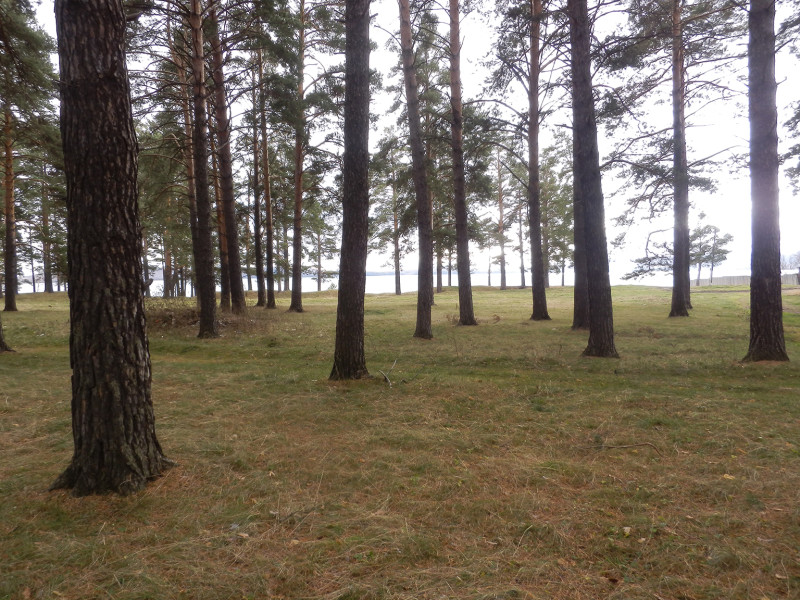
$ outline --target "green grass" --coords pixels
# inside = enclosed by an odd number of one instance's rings
[[[475,290],[476,328],[453,327],[458,292],[449,289],[436,297],[433,341],[414,340],[415,296],[369,296],[366,301],[367,355],[372,381],[329,383],[336,308],[335,293],[307,294],[304,313],[275,311],[252,308],[244,319],[222,314],[222,338],[198,341],[192,302],[154,300],[148,305],[154,400],[160,444],[179,465],[135,496],[81,498],[45,491],[71,457],[68,307],[64,295],[22,295],[19,313],[3,313],[4,336],[17,352],[0,356],[0,598],[228,599],[233,598],[418,599],[771,599],[800,597],[800,289],[784,289],[785,329],[791,363],[741,364],[747,348],[749,297],[741,287],[694,293],[690,319],[668,319],[669,291],[655,288],[614,288],[618,360],[581,358],[587,334],[571,331],[571,289],[551,289],[548,298],[552,322],[530,322],[530,290]]]

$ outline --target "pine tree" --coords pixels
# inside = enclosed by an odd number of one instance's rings
[[[785,346],[782,315],[780,259],[780,246],[777,112],[775,66],[775,3],[771,0],[751,0],[748,23],[749,35],[748,58],[749,85],[750,159],[752,213],[752,243],[750,299],[750,344],[744,361],[789,360]]]
[[[141,252],[142,240],[137,211],[137,146],[132,117],[129,87],[124,50],[125,20],[122,2],[56,0],[56,17],[61,78],[62,134],[67,185],[70,274],[70,355],[72,367],[72,412],[74,453],[70,464],[52,485],[52,489],[67,488],[76,496],[109,492],[128,494],[142,489],[150,479],[156,478],[171,464],[164,456],[155,434],[155,424],[151,394],[151,371],[144,310]],[[86,118],[102,113],[103,119]]]
[[[54,96],[54,88],[52,83],[55,79],[49,59],[49,54],[53,48],[52,40],[35,23],[35,12],[28,0],[7,0],[0,3],[0,116],[3,145],[3,187],[4,191],[3,212],[5,224],[4,255],[5,311],[17,311],[16,298],[18,283],[17,247],[18,241],[14,196],[15,176],[15,162],[14,149],[16,144],[25,143],[36,147],[39,136],[38,125],[47,121],[48,101]]]
[[[605,231],[604,206],[599,159],[596,118],[592,86],[589,14],[586,0],[567,0],[570,24],[572,84],[573,90],[573,130],[575,149],[574,174],[577,192],[583,204],[584,214],[584,229],[586,242],[589,309],[589,342],[583,354],[587,356],[608,357],[614,358],[618,357],[614,342],[613,318],[607,247]]]

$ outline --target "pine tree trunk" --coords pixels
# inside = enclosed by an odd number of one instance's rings
[[[190,233],[192,242],[192,260],[195,260],[199,243],[198,230],[197,208],[195,192],[196,188],[194,162],[192,104],[189,95],[189,87],[186,72],[186,55],[190,50],[184,47],[179,51],[171,41],[170,48],[172,59],[176,66],[177,74],[181,92],[181,108],[183,115],[183,124],[185,139],[183,146],[183,155],[186,171],[186,189],[189,214]],[[165,270],[163,277],[165,282],[164,297],[171,297],[172,289],[169,296],[166,295],[166,280],[168,276]],[[194,274],[197,265],[193,264],[192,270]],[[170,22],[168,18],[167,25],[169,33]],[[170,271],[169,278],[173,277]]]
[[[214,101],[217,145],[221,194],[226,226],[228,257],[229,283],[231,296],[231,306],[233,314],[244,314],[246,310],[246,302],[243,286],[234,193],[230,134],[223,62],[223,51],[219,35],[219,28],[216,10],[213,5],[208,15],[211,28],[210,41],[213,67],[212,74],[214,85]]]
[[[259,165],[261,160],[259,134],[257,123],[254,118],[253,129],[253,190],[254,196],[253,219],[254,248],[255,258],[257,300],[256,307],[266,307],[266,291],[264,275],[264,261],[262,243],[262,215],[261,204],[262,190]],[[254,108],[256,104],[256,99],[254,95]]]
[[[266,115],[266,96],[264,92],[264,68],[261,51],[259,49],[258,54],[259,78],[259,102],[260,124],[262,144],[262,185],[265,209],[265,217],[264,221],[266,252],[266,285],[267,291],[266,308],[271,309],[276,308],[275,288],[274,247],[275,243],[274,236],[274,223],[271,190],[268,138]]]
[[[500,290],[507,290],[505,248],[505,231],[504,208],[504,193],[502,175],[502,167],[500,157],[500,151],[498,148],[497,156],[498,197],[499,215],[498,230],[498,235],[500,247]]]
[[[413,48],[409,0],[398,0],[400,19],[402,61],[406,93],[410,135],[409,139],[412,155],[412,172],[416,196],[419,245],[417,308],[416,328],[413,336],[425,339],[432,338],[431,308],[433,304],[433,278],[432,267],[433,261],[432,222],[423,144],[421,134],[418,89]]]
[[[689,192],[685,118],[684,112],[685,96],[685,73],[681,10],[682,0],[673,0],[672,19],[672,57],[673,147],[674,240],[673,247],[673,284],[670,317],[688,317],[690,286]]]
[[[13,125],[11,109],[7,107],[4,110],[4,168],[5,172],[3,185],[5,193],[4,200],[5,240],[4,251],[5,311],[17,311],[16,297],[18,284],[17,275],[16,221],[15,217],[14,190],[15,178],[13,164]]]
[[[528,132],[529,165],[528,174],[528,213],[531,248],[531,275],[533,304],[531,320],[550,320],[547,308],[544,260],[542,248],[540,171],[539,166],[539,120],[540,26],[543,10],[541,0],[531,0],[532,18],[530,36],[530,75],[528,85],[529,113]]]
[[[520,260],[520,289],[524,289],[526,286],[526,273],[524,257],[524,239],[523,230],[522,205],[520,205],[518,209],[518,236]]]
[[[44,290],[47,293],[53,293],[53,253],[51,237],[50,218],[50,214],[48,206],[49,199],[45,185],[43,187],[42,224],[43,242],[42,240],[43,252]]]
[[[13,351],[10,346],[6,343],[4,338],[2,321],[0,317],[0,352],[11,352]]]
[[[366,366],[364,339],[364,306],[368,244],[369,190],[369,114],[370,110],[369,69],[370,46],[369,31],[369,14],[370,0],[346,0],[345,7],[346,40],[343,179],[343,216],[335,347],[333,367],[330,376],[332,380],[359,379],[370,376]]]
[[[204,55],[202,11],[201,0],[191,0],[191,9],[189,20],[192,37],[193,111],[192,141],[197,219],[197,243],[194,249],[197,295],[200,308],[199,330],[198,337],[203,338],[218,337],[216,317],[216,297],[211,228],[208,168],[208,133]]]
[[[779,192],[779,168],[775,66],[775,3],[771,0],[751,0],[749,19],[749,94],[751,194],[752,208],[752,238],[750,304],[750,342],[745,361],[789,360],[786,352],[782,316],[780,257]]]
[[[303,312],[302,299],[302,221],[303,199],[303,181],[305,118],[305,112],[301,105],[298,121],[295,128],[294,169],[294,208],[292,249],[293,253],[292,264],[292,285],[289,312]],[[305,94],[304,86],[305,34],[305,1],[301,0],[300,5],[301,24],[299,33],[298,86],[297,94],[298,102],[302,104]]]
[[[590,33],[587,0],[568,0],[570,27],[573,97],[573,131],[575,147],[575,185],[583,202],[589,308],[589,341],[584,356],[618,357],[614,342],[613,317],[603,200],[595,113],[591,74]]]
[[[574,176],[573,187],[573,218],[574,270],[573,317],[572,330],[589,330],[589,309],[587,263],[585,226],[584,209],[584,203],[580,195],[576,179]],[[573,130],[573,164],[577,164],[577,145],[575,141],[575,134]]]
[[[219,181],[220,181],[218,167],[217,153],[215,149],[215,135],[210,135],[209,140],[211,146],[212,164],[217,222],[217,237],[220,262],[220,305],[219,307],[221,312],[231,312],[231,299],[228,256],[228,245],[225,212],[224,212]]]
[[[466,201],[464,155],[463,142],[463,121],[462,90],[460,59],[461,53],[459,0],[449,0],[450,34],[450,80],[452,120],[451,125],[455,219],[456,223],[458,284],[459,298],[459,325],[477,325],[474,313],[471,281],[469,247],[468,215]]]
[[[125,60],[125,18],[121,1],[102,2],[98,0],[57,0],[55,7],[61,75],[61,126],[67,188],[67,208],[70,316],[70,352],[72,371],[72,415],[74,452],[71,463],[52,485],[52,489],[68,488],[77,496],[108,492],[128,494],[139,490],[169,467],[156,437],[151,392],[151,371],[144,309],[141,252],[142,241],[137,209],[137,150]],[[87,116],[103,114],[102,119]]]
[[[392,178],[393,224],[393,262],[394,268],[395,290],[395,295],[401,295],[401,260],[400,258],[401,250],[400,246],[401,238],[399,226],[400,217],[399,212],[400,211],[396,180],[396,176],[393,166]]]

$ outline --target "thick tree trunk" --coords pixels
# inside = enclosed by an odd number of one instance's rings
[[[409,138],[412,154],[412,172],[416,196],[419,245],[417,312],[416,326],[414,337],[426,339],[432,338],[431,308],[433,304],[433,278],[432,267],[433,261],[432,222],[423,144],[421,135],[418,88],[413,48],[409,0],[398,0],[400,16],[401,50],[410,134]]]
[[[17,311],[16,299],[18,283],[17,276],[16,220],[15,216],[14,193],[15,176],[13,166],[13,125],[11,109],[7,107],[4,110],[4,167],[5,171],[3,188],[5,192],[4,199],[5,238],[4,251],[4,274],[5,288],[4,311]]]
[[[197,293],[200,309],[199,331],[198,337],[203,338],[218,337],[216,317],[216,297],[211,229],[208,169],[208,134],[206,102],[206,88],[204,63],[203,24],[201,0],[191,0],[191,10],[189,20],[192,37],[193,111],[192,141],[197,219],[197,243],[194,249]]]
[[[672,60],[673,148],[674,230],[673,257],[673,284],[670,317],[688,317],[690,305],[690,273],[689,186],[684,108],[685,100],[685,79],[684,56],[681,9],[683,0],[673,0],[672,19]]]
[[[330,376],[333,380],[365,378],[369,376],[366,365],[364,339],[364,305],[368,243],[369,191],[369,107],[370,103],[369,72],[370,43],[369,36],[369,14],[370,0],[346,0],[345,9],[346,40],[343,179],[343,217],[335,348],[333,366]]]
[[[216,9],[212,7],[208,15],[211,28],[210,42],[212,53],[212,76],[214,83],[214,99],[216,133],[218,144],[217,150],[223,210],[225,215],[227,239],[229,282],[231,297],[231,309],[234,314],[244,314],[246,310],[246,303],[242,280],[242,273],[235,205],[229,123],[223,61],[223,50],[220,40]]]
[[[587,0],[568,0],[570,27],[573,97],[573,129],[576,147],[574,171],[576,186],[584,207],[584,227],[586,242],[589,309],[590,320],[588,345],[583,354],[587,356],[608,357],[618,357],[614,342],[613,318],[603,199],[597,137],[597,129],[591,75],[590,32]]]
[[[151,392],[151,371],[144,309],[141,252],[142,241],[137,209],[137,149],[125,60],[125,18],[121,1],[103,2],[96,0],[57,0],[55,7],[61,75],[61,126],[67,188],[67,209],[71,338],[73,454],[71,464],[54,482],[51,489],[68,488],[77,496],[108,492],[126,494],[138,491],[169,466],[156,437]],[[102,114],[103,118],[86,118]]]
[[[0,317],[0,352],[13,352],[12,348],[6,343],[4,338],[2,321]]]
[[[750,342],[745,361],[787,360],[782,319],[781,275],[780,267],[779,182],[779,168],[775,66],[775,4],[773,0],[751,0],[749,18],[749,94],[751,194],[752,208],[752,238],[750,304]]]
[[[528,134],[529,165],[528,174],[528,212],[531,249],[531,271],[533,306],[530,320],[551,320],[547,310],[546,289],[546,276],[542,246],[540,170],[539,165],[539,103],[540,47],[540,23],[543,12],[541,0],[531,0],[532,19],[530,37],[530,75],[528,85],[529,113]]]
[[[574,268],[573,313],[572,330],[589,330],[589,308],[588,285],[586,240],[585,229],[584,204],[577,185],[577,178],[573,177],[573,221]],[[577,164],[577,145],[575,141],[575,133],[573,129],[573,164]]]
[[[469,247],[468,214],[466,203],[465,176],[463,141],[463,115],[460,60],[461,52],[459,0],[449,0],[450,36],[450,81],[452,121],[451,126],[455,217],[456,225],[458,285],[459,293],[459,325],[477,325],[474,313],[471,281]]]

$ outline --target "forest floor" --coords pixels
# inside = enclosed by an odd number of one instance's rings
[[[198,340],[192,300],[151,300],[148,306],[157,432],[163,449],[178,465],[136,495],[74,498],[67,493],[46,491],[71,457],[68,306],[65,295],[21,295],[19,313],[2,313],[6,340],[17,351],[0,357],[0,598],[117,599],[542,599],[757,600],[800,597],[800,289],[784,288],[785,329],[791,363],[742,364],[748,343],[748,295],[715,291],[696,295],[690,319],[668,319],[669,290],[630,286],[613,289],[618,360],[581,358],[588,334],[571,331],[571,288],[549,290],[550,322],[531,322],[531,290],[474,290],[478,327],[457,327],[457,290],[436,295],[433,341],[413,339],[416,295],[369,296],[366,301],[367,361],[373,380],[330,383],[336,304],[335,292],[306,295],[304,314],[287,313],[288,299],[279,295],[279,310],[250,309],[245,318],[224,315],[221,339]]]

